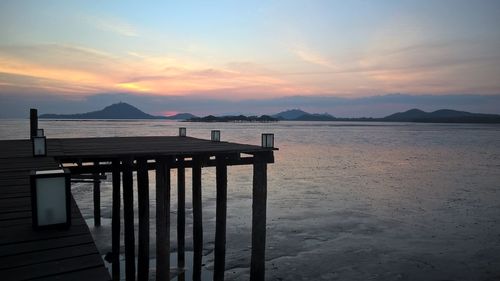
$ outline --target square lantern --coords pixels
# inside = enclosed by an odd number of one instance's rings
[[[274,134],[269,134],[265,133],[267,134],[262,134],[261,145],[262,147],[267,148],[274,148]]]
[[[31,198],[32,218],[33,228],[37,229],[52,228],[68,228],[71,224],[70,172],[64,169],[58,169],[56,170],[40,170],[32,171],[30,175]]]
[[[179,130],[179,136],[182,137],[186,137],[187,133],[187,131],[185,127],[180,127]]]
[[[35,136],[39,137],[43,137],[44,135],[44,129],[37,129],[37,135]]]
[[[211,133],[211,141],[218,142],[220,142],[220,130],[212,130]]]
[[[33,156],[36,157],[46,156],[47,150],[46,141],[46,137],[44,136],[34,136],[32,140],[33,152]]]

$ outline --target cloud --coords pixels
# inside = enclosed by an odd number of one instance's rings
[[[117,18],[109,17],[104,18],[90,17],[86,17],[85,20],[88,24],[89,23],[96,28],[103,31],[110,32],[124,36],[131,37],[136,37],[139,35],[136,27],[124,21]]]
[[[334,64],[330,62],[330,61],[319,54],[308,49],[303,47],[297,47],[290,50],[290,51],[300,59],[305,62],[325,67],[330,69],[334,69],[336,68]]]

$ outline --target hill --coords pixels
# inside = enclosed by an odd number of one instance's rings
[[[129,104],[122,102],[110,105],[101,110],[91,112],[75,114],[43,114],[39,116],[39,118],[54,119],[167,119],[166,117],[160,116],[155,116],[148,114]]]
[[[192,114],[188,113],[181,113],[170,116],[166,116],[165,119],[174,120],[186,120],[194,118],[198,118],[198,117]]]
[[[280,120],[297,121],[335,121],[336,119],[335,117],[327,113],[319,114],[316,113],[314,114],[309,113],[299,109],[291,109],[293,110],[289,110],[283,111],[272,116],[272,117],[276,118]]]
[[[443,109],[432,112],[427,112],[417,109],[413,109],[403,112],[399,112],[385,117],[378,120],[379,121],[402,122],[417,122],[440,123],[500,123],[500,115],[490,114],[472,113],[463,111],[459,111],[447,109]]]

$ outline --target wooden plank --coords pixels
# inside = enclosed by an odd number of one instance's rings
[[[93,267],[102,266],[103,262],[100,256],[95,254],[81,256],[46,262],[17,267],[4,270],[0,270],[0,275],[3,281],[23,280],[36,278],[47,277],[58,274]]]
[[[91,281],[100,280],[111,280],[107,271],[103,266],[97,266],[79,270],[77,271],[60,274],[54,275],[48,277],[42,278],[37,278],[36,281],[84,281],[93,280]]]
[[[95,246],[92,241],[87,243],[82,244],[59,248],[54,249],[54,248],[33,252],[22,254],[16,254],[18,255],[0,257],[0,270],[3,270],[16,267],[56,260],[60,260],[65,258],[86,255],[92,254],[96,254],[95,250]]]
[[[166,159],[161,158],[156,161],[156,219],[156,279],[157,281],[169,279],[170,269],[170,191],[170,170],[167,163],[170,159],[166,160]]]
[[[265,280],[265,255],[266,221],[267,188],[267,165],[264,159],[266,155],[257,154],[255,157],[255,161],[253,167],[253,191],[252,214],[252,249],[251,258],[250,281]]]
[[[138,169],[137,176],[138,188],[137,186],[138,194],[138,216],[139,218],[138,227],[138,281],[147,281],[149,278],[149,185],[148,172],[145,159],[137,159]]]
[[[125,255],[125,273],[126,281],[135,281],[135,254],[134,221],[133,188],[132,158],[127,158],[122,160],[123,166],[123,194],[124,216],[124,233]]]
[[[177,264],[180,269],[184,268],[185,264],[185,176],[184,159],[180,158],[178,161],[180,166],[177,169],[177,177],[178,197],[177,220],[177,241],[178,245],[177,258]]]
[[[225,262],[226,233],[226,224],[227,202],[227,167],[225,161],[226,157],[222,155],[216,158],[217,162],[216,171],[216,227],[215,238],[214,261],[214,274],[213,280],[218,281],[224,280]]]
[[[120,210],[121,206],[120,201],[121,203],[120,188],[121,182],[119,166],[120,166],[120,160],[114,160],[112,164],[113,169],[112,174],[112,239],[112,276],[113,280],[120,280],[120,263],[119,259],[120,249],[120,226],[121,214]]]
[[[201,266],[202,262],[203,240],[202,212],[202,185],[201,176],[202,172],[201,163],[201,159],[195,158],[193,163],[192,174],[192,188],[193,230],[193,281],[197,281],[201,280]]]
[[[51,249],[54,249],[82,244],[86,244],[94,241],[89,233],[85,233],[83,234],[65,237],[31,241],[24,241],[23,243],[9,244],[0,246],[0,256],[7,256],[27,253],[34,252]]]

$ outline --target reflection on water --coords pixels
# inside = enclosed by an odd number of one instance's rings
[[[170,253],[171,267],[171,276],[173,281],[185,281],[192,280],[193,272],[193,251],[185,251],[186,264],[184,269],[177,269],[177,252]],[[202,281],[207,281],[212,280],[213,274],[205,268],[204,263],[200,263],[200,267],[195,270],[199,272]],[[125,256],[120,254],[120,280],[125,280]],[[156,264],[156,260],[157,259],[153,258],[149,260],[150,266],[150,280],[155,280]],[[111,267],[113,265],[105,261],[105,265],[111,275]]]
[[[282,122],[265,124],[245,123],[181,123],[169,121],[51,121],[41,120],[40,125],[49,137],[126,136],[139,135],[176,135],[179,127],[187,127],[187,135],[209,139],[211,129],[221,129],[221,140],[260,144],[260,133],[274,133],[276,144],[280,149],[275,155],[276,164],[269,165],[266,274],[270,280],[496,280],[500,274],[500,159],[500,125],[458,124],[353,123],[333,122]],[[226,267],[226,280],[248,280],[250,260],[251,192],[251,167],[229,167],[228,172],[228,205]],[[207,167],[203,172],[204,270],[212,271],[215,225],[215,170]],[[111,215],[111,184],[108,179],[102,185],[103,228],[91,229],[102,254],[110,251],[110,228],[105,224]],[[18,138],[29,135],[28,120],[0,120],[0,138]],[[92,185],[73,185],[73,193],[85,217],[92,218]],[[186,249],[192,250],[191,170],[186,172]],[[172,190],[172,250],[176,249],[175,234],[177,199],[175,186]],[[154,192],[150,192],[151,208],[154,208]],[[176,183],[176,174],[172,171],[172,182]],[[154,184],[154,173],[150,173],[150,182]],[[154,211],[150,223],[154,226]]]

